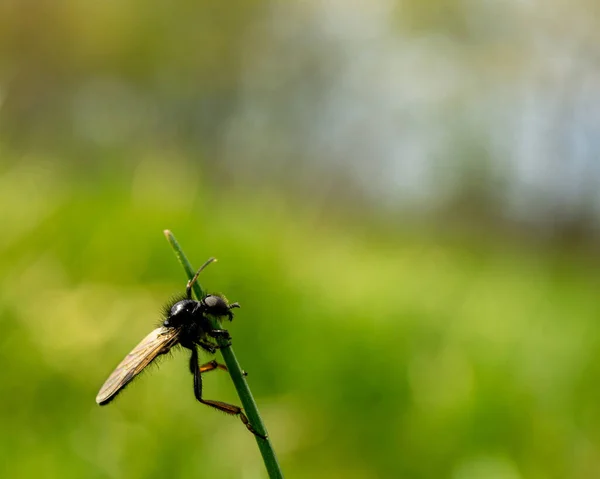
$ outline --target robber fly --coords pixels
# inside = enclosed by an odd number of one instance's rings
[[[202,270],[216,259],[210,257],[187,284],[185,297],[174,300],[165,307],[165,318],[161,326],[150,333],[128,354],[109,377],[101,388],[95,400],[100,405],[106,405],[147,366],[159,356],[167,353],[178,344],[191,351],[189,367],[194,379],[194,393],[197,400],[201,403],[231,415],[238,415],[246,427],[254,434],[265,438],[255,430],[240,407],[219,401],[210,400],[202,398],[202,373],[218,369],[227,371],[227,367],[213,360],[205,364],[199,365],[198,347],[213,355],[220,346],[214,340],[221,338],[227,340],[227,346],[231,345],[229,331],[222,329],[214,329],[207,315],[226,317],[231,321],[233,317],[232,309],[240,307],[238,303],[229,304],[223,296],[215,294],[206,295],[198,301],[192,299],[192,287]]]

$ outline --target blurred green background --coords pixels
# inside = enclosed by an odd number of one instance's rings
[[[561,2],[357,1],[270,2],[265,0],[216,2],[2,0],[0,4],[0,406],[0,476],[10,478],[266,478],[255,440],[238,421],[196,403],[184,353],[144,374],[109,407],[99,408],[93,398],[111,370],[159,320],[162,303],[185,288],[185,277],[161,231],[171,228],[195,267],[212,255],[220,260],[201,275],[204,288],[223,292],[242,306],[230,328],[238,356],[268,428],[286,477],[328,478],[577,479],[600,477],[600,269],[598,239],[600,211],[598,18],[593,1]],[[206,375],[205,397],[239,403],[227,374]]]

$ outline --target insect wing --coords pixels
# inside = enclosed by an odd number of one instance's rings
[[[123,360],[109,377],[101,388],[96,398],[96,402],[100,405],[106,405],[124,387],[148,365],[158,356],[167,352],[178,342],[178,329],[174,328],[169,328],[161,327],[154,330],[145,337]]]

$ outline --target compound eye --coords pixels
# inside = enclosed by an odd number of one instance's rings
[[[204,299],[204,304],[209,308],[213,308],[217,306],[219,302],[220,297],[219,299],[217,296],[211,295],[207,295]]]

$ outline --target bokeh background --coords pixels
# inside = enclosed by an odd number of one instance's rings
[[[161,304],[184,288],[185,277],[161,231],[171,228],[195,266],[214,254],[220,261],[202,274],[203,285],[243,304],[231,326],[235,349],[265,420],[287,478],[586,479],[600,476],[600,48],[599,9],[594,1],[324,0],[285,2],[254,0],[161,2],[156,0],[85,1],[1,0],[0,13],[0,476],[10,478],[266,478],[254,440],[240,422],[195,403],[185,355],[179,354],[145,374],[109,407],[99,408],[93,398],[113,367],[159,321]],[[216,372],[205,377],[205,397],[239,403],[227,375]]]

